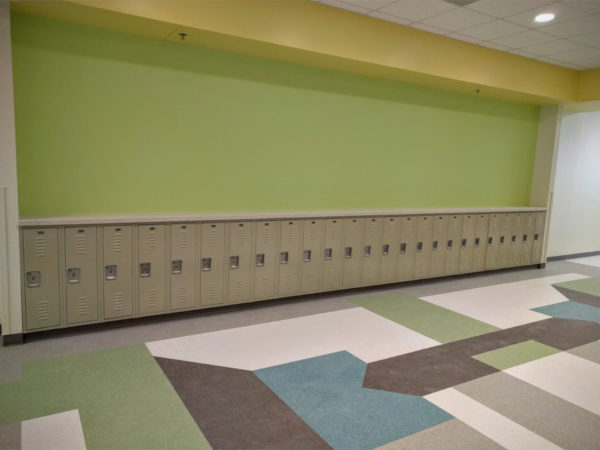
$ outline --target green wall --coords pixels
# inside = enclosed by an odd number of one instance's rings
[[[517,206],[528,205],[539,111],[537,107],[448,92],[134,36],[30,16],[14,14],[12,21],[20,211],[22,216],[121,213],[354,209],[453,206]]]

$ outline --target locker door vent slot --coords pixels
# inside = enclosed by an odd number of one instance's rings
[[[238,269],[239,267],[239,256],[235,255],[237,256],[230,256],[230,269]]]
[[[67,278],[68,284],[79,284],[81,280],[81,269],[79,268],[68,268],[67,271]]]
[[[312,251],[310,250],[304,250],[303,255],[303,261],[305,262],[309,262],[311,261]]]
[[[117,265],[106,265],[104,271],[104,276],[105,280],[116,280],[117,278]]]
[[[424,242],[421,241],[417,242],[416,251],[418,252],[422,252],[423,248],[423,243]]]
[[[207,272],[211,271],[212,265],[212,258],[202,258],[201,265],[202,270],[203,272]]]
[[[450,250],[452,249],[453,245],[453,240],[448,240],[447,243],[447,249]]]
[[[365,247],[364,245],[364,257],[370,257],[371,255],[371,247],[370,245],[366,245]]]
[[[331,248],[326,248],[325,251],[325,260],[330,260],[332,259],[332,255],[333,249]]]
[[[388,256],[389,254],[389,248],[390,248],[389,244],[384,244],[382,248],[382,252],[383,256]]]
[[[36,288],[41,286],[41,272],[39,271],[31,271],[26,273],[26,283],[28,288]]]
[[[493,237],[488,237],[488,245],[492,245],[493,243]]]
[[[289,252],[281,252],[280,255],[280,264],[288,264],[289,258]]]
[[[151,276],[151,263],[147,262],[148,263],[141,263],[140,266],[140,277],[146,278]]]
[[[263,253],[259,254],[256,254],[256,266],[259,267],[263,267],[265,263],[265,254]]]
[[[467,239],[462,239],[461,243],[461,247],[464,248],[468,247],[467,246]]]
[[[347,258],[348,259],[352,257],[352,247],[345,247],[344,254],[345,258]]]
[[[437,251],[438,249],[438,244],[439,244],[437,240],[434,240],[432,243],[432,249],[433,251]]]
[[[480,238],[478,237],[476,237],[474,243],[474,247],[479,247],[480,245]]]
[[[401,254],[405,254],[406,252],[407,244],[405,243],[401,243],[400,246],[400,252]]]
[[[171,264],[172,275],[173,274],[175,275],[183,273],[182,272],[182,260],[173,260]]]

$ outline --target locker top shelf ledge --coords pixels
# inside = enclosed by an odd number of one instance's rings
[[[258,212],[207,213],[165,214],[127,215],[94,215],[72,216],[36,217],[22,217],[19,223],[21,227],[68,226],[122,224],[169,223],[192,222],[239,221],[254,220],[277,220],[323,218],[364,217],[374,217],[420,215],[494,213],[517,212],[541,212],[547,209],[543,207],[482,207],[478,208],[443,208],[421,209],[410,209],[346,210],[300,211]]]

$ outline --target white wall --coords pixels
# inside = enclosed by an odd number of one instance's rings
[[[548,250],[548,257],[596,251],[600,251],[600,111],[592,112],[564,113],[560,129],[549,235]]]
[[[0,0],[0,197],[0,253],[0,322],[2,326],[2,335],[22,333],[20,282],[20,267],[18,221],[17,177],[13,89],[9,3]]]

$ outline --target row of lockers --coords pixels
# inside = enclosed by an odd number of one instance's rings
[[[189,309],[410,280],[539,263],[541,258],[545,212],[527,213],[457,214],[361,218],[344,218],[138,225],[116,225],[22,229],[22,242],[24,274],[25,329],[29,331],[164,313]]]

